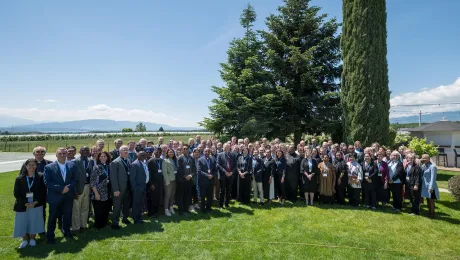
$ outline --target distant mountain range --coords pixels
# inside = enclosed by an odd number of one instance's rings
[[[442,112],[427,114],[423,114],[422,112],[422,123],[431,123],[440,121],[444,119],[450,121],[460,121],[460,111],[453,111],[449,112]],[[390,119],[390,123],[394,124],[395,123],[403,124],[412,123],[418,123],[419,119],[419,116],[407,116],[409,117],[392,118]]]
[[[3,127],[0,127],[0,131],[19,132],[78,132],[105,131],[109,132],[114,131],[120,131],[124,128],[131,128],[134,130],[136,126],[139,122],[106,120],[104,119],[91,119],[87,120],[83,120],[63,122],[58,122],[40,123],[30,124],[32,121],[23,121],[26,123],[22,125],[18,124],[19,125],[12,124],[11,121],[7,125],[3,124]],[[200,129],[196,127],[174,127],[164,124],[151,123],[147,122],[142,122],[146,125],[147,131],[158,131],[161,126],[165,131],[176,130],[182,131],[195,130]],[[19,119],[15,122],[22,122]]]
[[[0,128],[5,127],[10,127],[13,125],[26,125],[35,123],[34,121],[20,118],[3,115],[0,115]]]

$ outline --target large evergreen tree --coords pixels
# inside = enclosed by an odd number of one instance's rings
[[[386,27],[386,5],[385,0],[370,1],[366,0],[343,0],[343,18],[342,37],[341,41],[343,60],[342,85],[341,91],[342,95],[341,99],[343,110],[344,137],[349,143],[359,139],[363,144],[368,145],[374,141],[378,141],[384,144],[389,144],[389,112],[390,106],[389,102],[390,94],[388,87],[388,67],[386,58],[387,52],[386,38],[387,34]]]
[[[269,70],[273,75],[283,110],[277,123],[277,127],[283,135],[294,134],[294,141],[298,143],[303,133],[318,133],[322,132],[333,133],[337,131],[341,114],[339,91],[340,86],[338,82],[340,78],[341,69],[340,62],[340,38],[336,35],[339,25],[335,19],[328,19],[326,14],[318,14],[321,8],[309,5],[310,0],[284,0],[284,5],[278,8],[279,14],[268,16],[266,23],[269,30],[262,34],[266,44],[267,64]]]
[[[257,32],[253,30],[253,24],[256,19],[256,14],[252,6],[248,5],[241,15],[240,23],[245,30],[245,34],[243,38],[236,39],[231,42],[227,53],[228,57],[226,63],[222,63],[220,73],[226,85],[222,87],[214,86],[211,88],[218,96],[210,107],[210,118],[206,118],[200,124],[209,130],[217,134],[230,136],[234,135],[255,138],[263,136],[270,132],[270,121],[266,119],[273,118],[272,111],[276,109],[271,106],[275,100],[274,89],[270,89],[267,81],[269,74],[264,68],[264,54],[262,51],[262,43]]]

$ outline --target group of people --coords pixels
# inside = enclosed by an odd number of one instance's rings
[[[384,208],[391,198],[393,211],[400,213],[406,198],[410,201],[410,214],[419,215],[422,198],[426,199],[430,217],[435,217],[434,200],[439,199],[439,193],[436,181],[437,167],[431,163],[428,155],[417,157],[411,150],[404,147],[394,151],[381,147],[377,142],[364,149],[358,140],[353,145],[335,144],[330,140],[319,145],[313,138],[308,145],[303,139],[297,146],[282,143],[278,138],[270,142],[265,138],[250,144],[249,138],[239,139],[233,136],[230,141],[223,143],[216,139],[202,140],[199,135],[185,143],[172,139],[166,144],[163,137],[158,138],[158,144],[142,139],[137,143],[133,141],[124,146],[121,139],[114,140],[115,149],[109,152],[104,150],[105,142],[99,139],[93,147],[82,146],[79,150],[80,156],[76,158],[77,148],[72,146],[57,149],[55,162],[45,160],[46,148],[39,146],[33,150],[34,157],[25,162],[15,182],[14,193],[16,200],[14,207],[15,212],[14,237],[22,237],[20,248],[36,245],[35,235],[45,232],[46,208],[48,203],[48,215],[46,231],[47,243],[56,244],[55,236],[56,222],[66,238],[71,239],[76,232],[87,230],[90,216],[94,217],[94,228],[101,230],[109,224],[109,216],[112,229],[120,229],[119,221],[127,225],[132,223],[128,217],[136,224],[143,224],[142,215],[157,217],[164,209],[164,215],[169,217],[175,214],[184,215],[200,211],[205,214],[212,211],[213,201],[217,201],[219,208],[229,207],[232,199],[244,204],[257,203],[261,206],[276,200],[283,205],[288,201],[295,203],[299,198],[305,201],[305,206],[314,205],[317,199],[324,204],[346,205],[346,197],[350,206],[356,207],[363,206],[370,209]]]

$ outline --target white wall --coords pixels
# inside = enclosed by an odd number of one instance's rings
[[[456,146],[460,146],[460,131],[455,132],[425,132],[423,137],[427,138],[427,142],[433,141],[434,145],[449,146],[451,148],[444,148],[445,152],[447,156],[448,167],[455,167],[455,154],[453,150]],[[443,161],[443,157],[440,157],[439,164],[438,166],[444,166]],[[436,163],[436,156],[431,158],[432,162]],[[458,159],[458,167],[460,167],[460,156]],[[456,148],[457,151],[460,155],[460,148]]]

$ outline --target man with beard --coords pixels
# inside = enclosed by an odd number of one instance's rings
[[[335,155],[336,163],[336,181],[337,179],[336,186],[336,197],[337,201],[341,206],[345,205],[345,192],[348,182],[348,173],[347,162],[342,158],[342,154],[339,150]]]
[[[295,152],[295,146],[290,144],[288,153],[286,156],[286,166],[284,182],[286,193],[287,199],[294,203],[297,201],[297,188],[299,184],[299,180],[300,166],[301,159]]]

